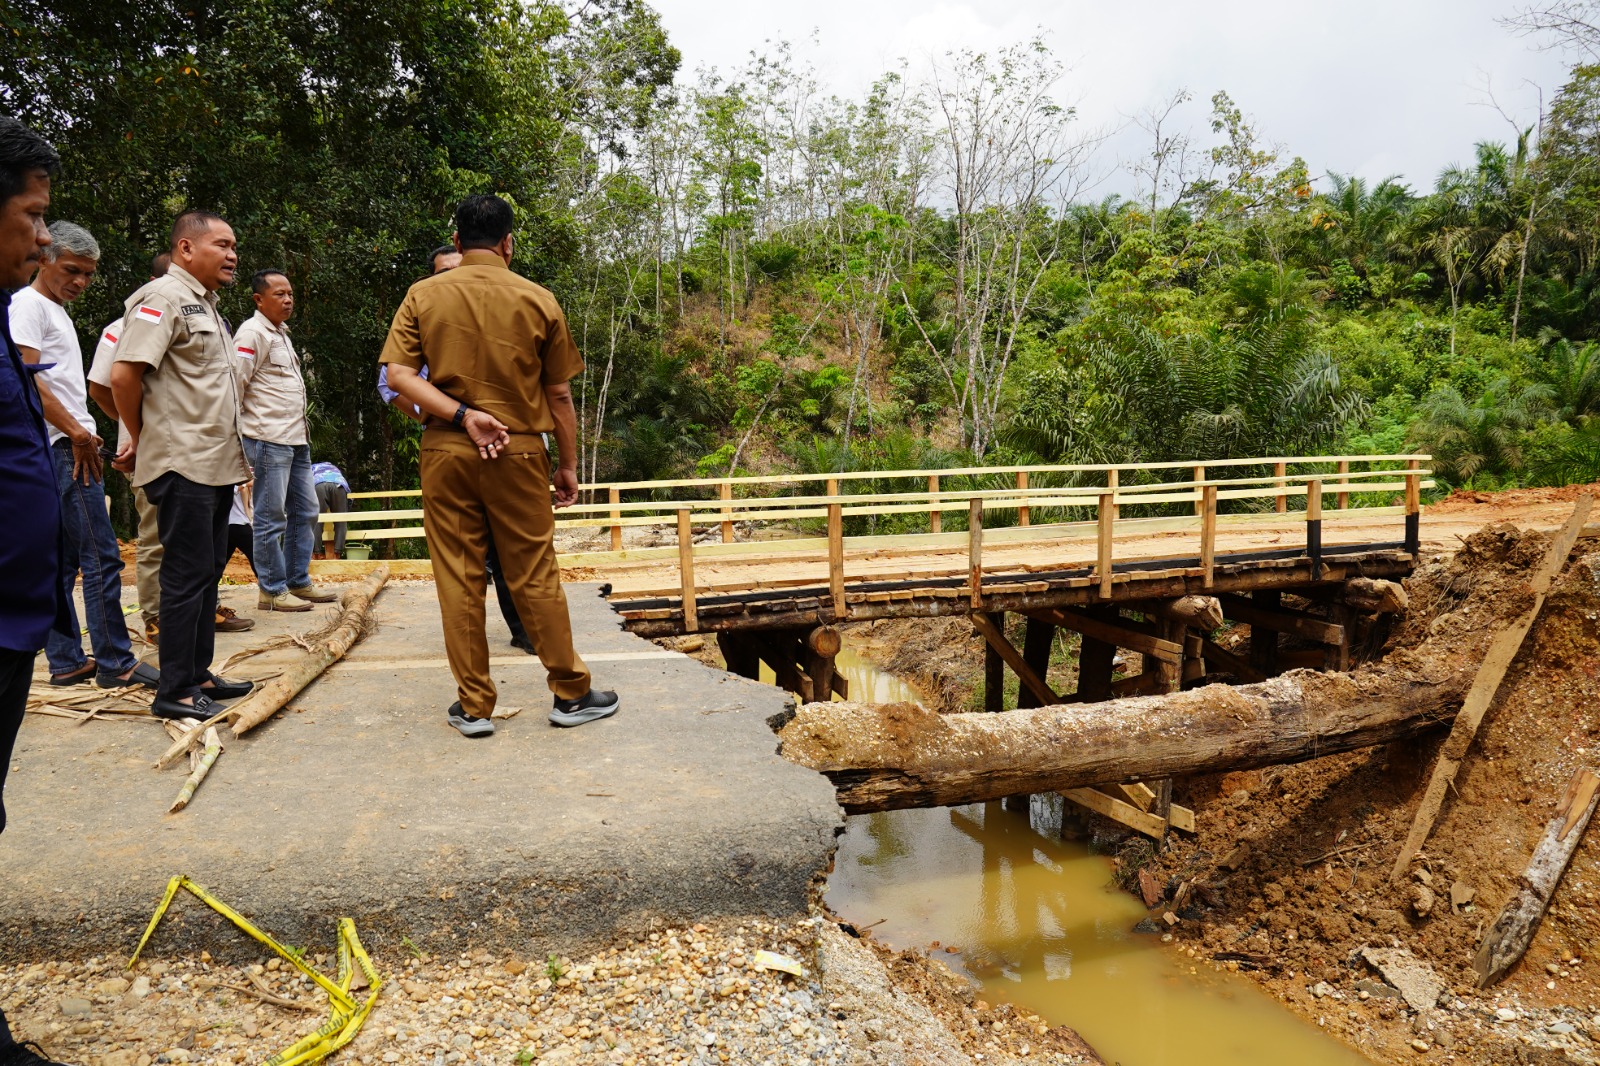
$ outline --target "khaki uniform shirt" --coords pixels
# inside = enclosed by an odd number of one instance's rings
[[[224,487],[250,480],[250,471],[243,454],[238,425],[238,404],[231,339],[216,306],[216,297],[179,266],[173,265],[165,276],[148,283],[129,297],[113,361],[144,364],[149,368],[143,376],[142,426],[132,483],[141,487],[171,471],[198,484]]]
[[[514,435],[547,432],[556,428],[542,388],[567,382],[583,370],[583,363],[559,304],[548,290],[510,271],[498,252],[468,251],[458,268],[423,279],[410,288],[395,316],[379,362],[403,365],[418,370],[427,365],[431,383],[457,401],[498,418]]]
[[[240,432],[251,439],[286,445],[304,445],[309,443],[306,420],[306,390],[299,359],[288,336],[287,327],[275,327],[259,310],[236,331],[233,344],[234,362],[240,398]]]
[[[109,388],[111,384],[111,367],[114,360],[114,354],[122,329],[123,319],[119,318],[105,327],[98,340],[87,376],[88,382]],[[130,440],[130,435],[123,421],[119,418],[116,450],[120,451]]]

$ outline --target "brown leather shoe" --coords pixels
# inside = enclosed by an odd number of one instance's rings
[[[255,620],[241,617],[231,608],[219,605],[216,611],[215,628],[217,632],[240,632],[252,629],[256,624]]]
[[[144,632],[145,638],[152,646],[159,646],[159,617],[154,615],[146,615],[144,621]]]

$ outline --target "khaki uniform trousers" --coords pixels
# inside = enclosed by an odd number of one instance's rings
[[[143,488],[134,488],[133,493],[138,521],[135,567],[136,588],[140,610],[147,619],[157,617],[160,609],[160,592],[159,573],[164,550],[159,538],[156,507],[148,500]]]
[[[548,458],[538,435],[515,435],[497,458],[484,460],[465,432],[435,428],[424,433],[420,461],[424,522],[441,610],[445,647],[463,711],[471,717],[490,718],[498,695],[491,677],[485,619],[487,533],[492,533],[508,586],[533,648],[548,672],[548,688],[560,699],[577,699],[590,690],[590,673],[573,647],[570,620],[553,545],[554,514],[551,501]]]

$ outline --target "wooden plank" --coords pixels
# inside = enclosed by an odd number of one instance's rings
[[[987,616],[975,612],[972,616],[975,628],[980,636],[985,636],[984,697],[984,708],[987,713],[998,713],[1004,711],[1004,662],[998,650],[986,637],[982,628],[977,626],[977,619],[981,617],[987,618],[992,628],[1003,628],[1004,613]]]
[[[1350,463],[1348,459],[1341,459],[1337,466],[1337,471],[1340,476],[1340,486],[1336,500],[1336,505],[1339,510],[1347,510],[1349,503],[1349,485]]]
[[[1280,461],[1274,464],[1274,477],[1278,482],[1280,489],[1275,498],[1275,511],[1280,514],[1286,512],[1287,495],[1282,489],[1287,470],[1287,463]]]
[[[1255,683],[1267,680],[1267,675],[1239,655],[1208,640],[1202,639],[1201,648],[1208,666],[1233,675],[1242,683]]]
[[[1113,579],[1113,551],[1115,514],[1114,493],[1108,492],[1100,495],[1098,507],[1098,538],[1096,572],[1099,582],[1100,595],[1104,598],[1110,599]]]
[[[937,473],[928,476],[927,480],[930,499],[930,532],[936,534],[940,533],[942,528],[942,511],[934,504],[940,491],[940,477]]]
[[[1218,597],[1226,616],[1238,621],[1284,633],[1291,633],[1301,638],[1323,644],[1341,644],[1345,638],[1343,627],[1298,610],[1245,599],[1237,595],[1225,593]]]
[[[615,552],[622,550],[623,527],[619,524],[613,524],[610,528],[610,538],[611,550]],[[614,520],[620,519],[620,510],[615,507],[620,501],[620,490],[612,486],[608,491],[609,502],[613,505],[610,517]]]
[[[1496,635],[1485,656],[1461,709],[1443,746],[1405,841],[1390,872],[1393,883],[1403,878],[1435,826],[1445,797],[1508,670],[1541,611],[1550,586],[1563,567],[1592,508],[1593,496],[1580,495],[1568,520],[1552,540],[1546,555],[1529,582],[1534,599],[1528,610],[1513,624]]]
[[[1140,810],[1133,805],[1092,788],[1077,788],[1060,792],[1063,798],[1147,836],[1159,840],[1164,837],[1167,826],[1166,820]]]
[[[1117,647],[1127,648],[1176,665],[1181,664],[1183,651],[1180,644],[1129,628],[1126,624],[1111,623],[1074,610],[1062,608],[1043,608],[1026,612],[1031,617],[1037,617],[1056,625]]]
[[[969,572],[969,581],[972,607],[979,610],[982,606],[982,560],[983,532],[981,502],[975,499],[969,503],[968,556]]]
[[[1025,527],[1030,525],[1030,508],[1024,503],[1018,506],[1018,525]],[[1016,482],[1019,492],[1026,492],[1029,484],[1029,474],[1026,470],[1016,473]]]
[[[1600,778],[1589,770],[1578,770],[1518,882],[1517,889],[1483,939],[1473,963],[1480,989],[1501,979],[1524,956],[1594,814]]]
[[[1022,683],[1038,702],[1038,706],[1050,706],[1060,704],[1062,700],[1008,640],[1003,631],[987,614],[979,612],[972,615],[973,624],[1003,661],[1012,668]]]
[[[689,509],[685,507],[678,512],[677,532],[679,557],[680,585],[685,632],[692,633],[698,631],[697,607],[694,580],[694,566],[692,532]]]
[[[1194,504],[1194,514],[1198,517],[1203,517],[1205,513],[1204,490],[1200,488],[1200,484],[1206,481],[1206,465],[1197,465],[1192,468],[1193,481],[1196,487],[1196,496]]]
[[[1200,562],[1203,573],[1203,587],[1209,589],[1214,586],[1215,548],[1217,525],[1217,491],[1214,485],[1206,485],[1202,491],[1202,522],[1200,552]]]
[[[1169,809],[1169,820],[1171,827],[1190,834],[1197,833],[1195,814],[1193,810],[1173,803]]]
[[[1118,502],[1120,483],[1120,470],[1112,469],[1107,472],[1107,489],[1112,497],[1112,518],[1114,523],[1120,516],[1120,510]]]
[[[1117,790],[1123,794],[1123,798],[1137,807],[1142,811],[1148,812],[1156,798],[1156,793],[1145,784],[1137,782],[1116,785]]]
[[[733,530],[732,513],[730,509],[724,508],[723,512],[724,518],[721,524],[721,539],[723,543],[732,543],[734,539]],[[732,501],[732,485],[730,481],[723,481],[719,487],[719,496],[723,501]]]
[[[828,508],[828,564],[829,584],[834,620],[843,620],[849,615],[845,595],[843,521],[840,504],[830,504]]]

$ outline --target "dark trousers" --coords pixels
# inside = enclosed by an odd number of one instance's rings
[[[249,524],[229,524],[228,529],[226,558],[230,560],[235,549],[242,554],[250,565],[254,574],[255,568],[252,552],[253,548],[253,527]]]
[[[204,486],[171,471],[144,486],[147,495],[157,509],[159,537],[164,550],[159,579],[161,591],[160,680],[158,695],[172,700],[197,696],[202,683],[211,679],[210,668],[214,653],[217,589],[228,555],[228,518],[232,501],[232,486]]]
[[[513,644],[521,646],[531,646],[524,626],[517,612],[512,592],[505,576],[497,553],[492,535],[489,535],[487,544],[486,567],[493,584],[499,608],[511,634]]]
[[[6,820],[3,802],[3,792],[6,777],[10,767],[15,741],[24,716],[34,663],[37,653],[0,649],[0,831],[4,830]],[[0,1012],[0,1050],[9,1047],[14,1043],[2,1012]]]

